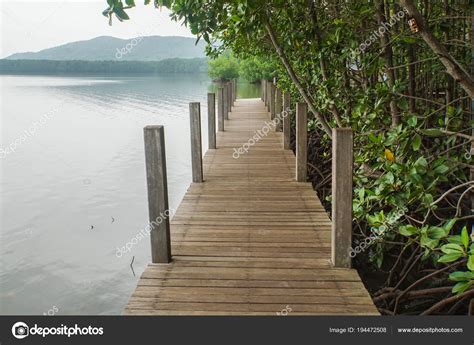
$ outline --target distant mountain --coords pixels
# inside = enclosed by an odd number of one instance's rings
[[[107,36],[102,36],[90,40],[74,42],[43,50],[36,52],[16,53],[6,58],[12,60],[67,60],[100,61],[108,60],[125,61],[157,61],[174,58],[201,58],[205,57],[205,43],[201,41],[195,46],[196,39],[192,38],[173,36],[168,37],[162,36],[152,36],[140,37],[132,39],[123,39]]]

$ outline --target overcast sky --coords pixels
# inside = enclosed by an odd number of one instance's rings
[[[107,7],[106,0],[71,0],[41,1],[0,0],[1,31],[0,38],[0,59],[15,53],[31,51],[37,51],[73,41],[84,40],[104,35],[122,38],[131,38],[143,35],[180,36],[193,37],[188,29],[169,19],[169,12],[165,7],[161,10],[155,9],[153,5],[144,6],[144,0],[136,0],[137,6],[127,12],[132,19],[121,23],[114,18],[113,25],[109,27],[108,20],[101,13]]]

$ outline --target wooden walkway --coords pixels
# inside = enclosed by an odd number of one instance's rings
[[[237,100],[223,133],[218,133],[216,150],[209,150],[204,157],[204,184],[192,183],[171,222],[171,233],[173,262],[169,264],[150,264],[143,273],[137,287],[124,311],[128,315],[276,315],[277,311],[287,315],[343,314],[373,315],[378,313],[357,272],[351,269],[335,269],[330,266],[330,245],[331,223],[310,183],[295,183],[295,157],[292,151],[282,149],[282,134],[272,131],[237,159],[233,158],[234,148],[239,148],[271,119],[260,99]]]

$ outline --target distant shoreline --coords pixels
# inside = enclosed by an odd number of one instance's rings
[[[146,74],[184,74],[207,73],[208,63],[206,58],[173,58],[156,61],[113,61],[109,60],[103,61],[69,60],[30,60],[0,59],[0,75],[98,75],[123,75]]]

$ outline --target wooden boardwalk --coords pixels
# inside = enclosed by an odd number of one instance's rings
[[[332,268],[330,261],[330,249],[331,223],[310,183],[295,183],[295,157],[292,151],[282,149],[282,134],[272,131],[237,159],[233,158],[234,148],[239,148],[271,119],[260,99],[236,100],[229,120],[225,122],[225,132],[217,135],[217,150],[209,150],[204,157],[204,183],[192,183],[171,222],[171,234],[173,262],[169,264],[150,264],[143,273],[137,287],[124,311],[128,315],[276,315],[277,311],[290,315],[344,314],[349,315],[373,315],[378,313],[356,270]]]

